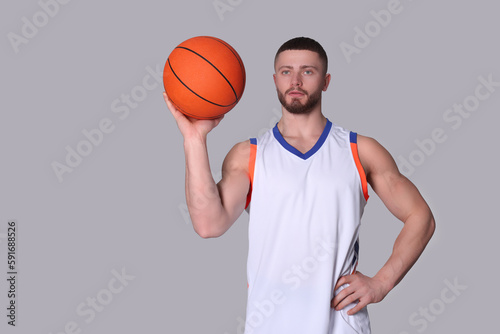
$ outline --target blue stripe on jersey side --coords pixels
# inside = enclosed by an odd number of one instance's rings
[[[356,132],[352,132],[351,130],[350,135],[350,142],[353,143],[357,144],[357,134]]]
[[[257,139],[255,138],[250,138],[250,144],[257,145]]]
[[[360,239],[356,240],[354,247],[354,256],[351,265],[354,266],[358,260],[359,256],[359,240]]]
[[[316,143],[308,152],[304,153],[301,152],[287,142],[286,141],[281,134],[278,128],[277,123],[273,129],[274,136],[283,147],[291,153],[295,155],[304,160],[308,159],[310,157],[319,150],[326,140],[330,131],[332,126],[332,122],[327,119],[327,123],[320,137]]]

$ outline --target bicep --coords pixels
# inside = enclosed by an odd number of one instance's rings
[[[250,187],[250,181],[248,173],[248,167],[250,152],[250,147],[249,140],[235,145],[229,152],[224,161],[222,168],[222,178],[217,185],[223,208],[231,224],[239,217],[245,208],[246,200]]]
[[[410,215],[421,213],[427,214],[429,209],[425,201],[416,187],[412,182],[399,172],[398,168],[394,160],[388,151],[374,139],[360,136],[359,147],[360,160],[366,172],[368,182],[390,212],[400,220],[405,222]]]

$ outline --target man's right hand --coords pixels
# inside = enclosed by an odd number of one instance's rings
[[[185,115],[177,109],[174,105],[169,99],[166,93],[164,91],[163,95],[166,103],[168,107],[175,119],[184,139],[189,139],[194,137],[198,137],[200,139],[205,140],[208,133],[220,123],[224,116],[215,119],[211,119],[205,120],[192,118]]]

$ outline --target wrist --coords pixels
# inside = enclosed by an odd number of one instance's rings
[[[386,296],[394,287],[395,287],[396,283],[392,278],[380,272],[379,272],[372,278],[379,282]]]
[[[207,136],[205,135],[201,135],[196,133],[188,136],[184,136],[184,142],[183,140],[184,148],[189,148],[195,146],[199,146],[201,145],[206,147],[207,140]]]

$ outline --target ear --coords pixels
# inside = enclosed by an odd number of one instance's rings
[[[276,86],[276,74],[273,74],[273,79]]]
[[[329,85],[331,79],[331,75],[330,74],[326,74],[324,80],[324,85],[322,90],[325,91],[326,91]]]

